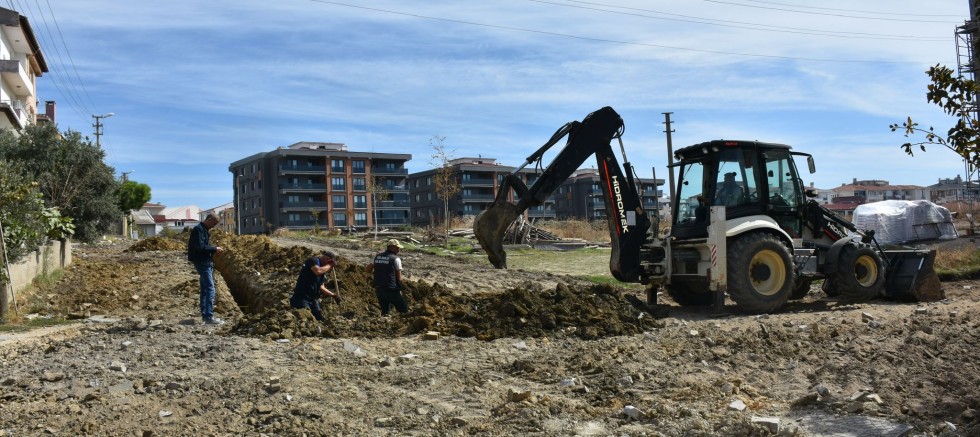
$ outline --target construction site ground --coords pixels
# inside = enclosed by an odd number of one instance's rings
[[[378,247],[376,242],[288,240],[212,233],[213,242],[227,249],[217,258],[218,312],[228,323],[215,327],[200,323],[197,276],[183,254],[186,237],[146,239],[134,244],[76,245],[73,264],[50,293],[21,299],[21,308],[36,308],[38,316],[61,315],[77,321],[37,331],[0,334],[0,435],[401,435],[690,436],[749,435],[818,436],[979,435],[980,281],[944,282],[946,299],[930,303],[876,301],[854,304],[829,298],[815,285],[809,296],[772,315],[740,315],[730,301],[721,314],[708,307],[679,307],[664,294],[656,307],[643,307],[643,289],[593,284],[579,275],[596,267],[554,264],[554,272],[524,269],[494,270],[481,255],[437,256],[409,249],[402,253],[410,313],[381,318],[364,266]],[[340,305],[324,301],[325,323],[315,321],[308,311],[288,309],[288,300],[302,261],[323,248],[339,252]],[[594,265],[608,266],[608,252],[596,251]]]

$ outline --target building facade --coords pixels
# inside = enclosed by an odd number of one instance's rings
[[[506,175],[514,172],[516,168],[502,165],[492,158],[459,158],[447,162],[459,191],[449,199],[449,217],[475,216],[487,208],[493,201]],[[438,169],[431,169],[409,175],[408,182],[410,199],[412,203],[411,224],[418,226],[424,226],[444,222],[446,205],[438,194],[437,179]],[[553,195],[541,205],[529,208],[524,214],[527,219],[556,218]],[[524,169],[518,173],[525,184],[529,186],[535,182],[537,175],[533,170]],[[514,202],[518,200],[511,191],[508,195],[508,200]]]
[[[606,208],[606,203],[600,183],[600,176],[597,169],[579,169],[562,184],[556,192],[555,201],[556,214],[558,218],[570,218],[592,220],[605,219],[607,213]],[[637,183],[643,209],[652,214],[658,206],[658,199],[663,198],[663,192],[659,188],[665,181],[661,179],[651,179],[639,178]],[[665,215],[668,205],[661,205],[661,215]]]
[[[0,8],[0,71],[0,111],[3,115],[0,119],[0,128],[11,128],[17,131],[37,121],[37,95],[36,78],[49,71],[39,44],[27,18],[12,10]],[[53,103],[51,116],[53,119]]]
[[[968,181],[964,180],[958,175],[954,178],[949,178],[939,179],[937,184],[929,186],[929,200],[935,203],[942,204],[959,201],[974,201],[980,199],[980,184],[974,181]]]
[[[404,164],[412,158],[410,154],[373,153],[349,151],[342,143],[300,142],[287,147],[255,155],[230,163],[229,170],[233,175],[234,197],[233,204],[243,234],[267,233],[281,228],[310,230],[339,228],[344,229],[357,228],[362,230],[377,225],[387,227],[408,225],[409,221],[409,193],[406,183],[408,172]]]

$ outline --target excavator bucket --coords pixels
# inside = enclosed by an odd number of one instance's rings
[[[488,255],[488,259],[495,268],[502,269],[507,269],[506,254],[503,248],[503,241],[506,230],[519,216],[517,206],[504,200],[498,200],[476,217],[473,227],[475,235],[481,246]]]
[[[886,281],[885,291],[888,297],[901,300],[925,302],[942,300],[946,297],[934,268],[936,250],[886,250],[885,253],[889,261],[889,269]]]

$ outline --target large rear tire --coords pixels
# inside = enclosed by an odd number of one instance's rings
[[[686,281],[676,281],[664,286],[668,294],[679,306],[703,306],[712,304],[712,294],[709,289],[709,284],[707,278]]]
[[[869,247],[847,246],[842,249],[839,259],[837,271],[831,274],[831,283],[840,292],[840,296],[850,301],[864,301],[872,299],[881,295],[884,286],[885,278],[884,264],[878,252]]]
[[[727,255],[728,294],[741,310],[751,313],[763,313],[772,312],[784,306],[793,291],[794,281],[794,267],[789,249],[773,235],[758,233],[752,233],[738,238],[729,247]]]

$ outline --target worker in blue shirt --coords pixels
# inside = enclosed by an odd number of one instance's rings
[[[290,306],[297,309],[307,308],[318,321],[324,321],[321,307],[318,300],[319,297],[332,297],[336,303],[340,303],[339,293],[329,290],[325,283],[326,273],[330,272],[336,265],[337,257],[335,253],[328,251],[310,258],[305,261],[299,274],[293,294],[290,299]]]

